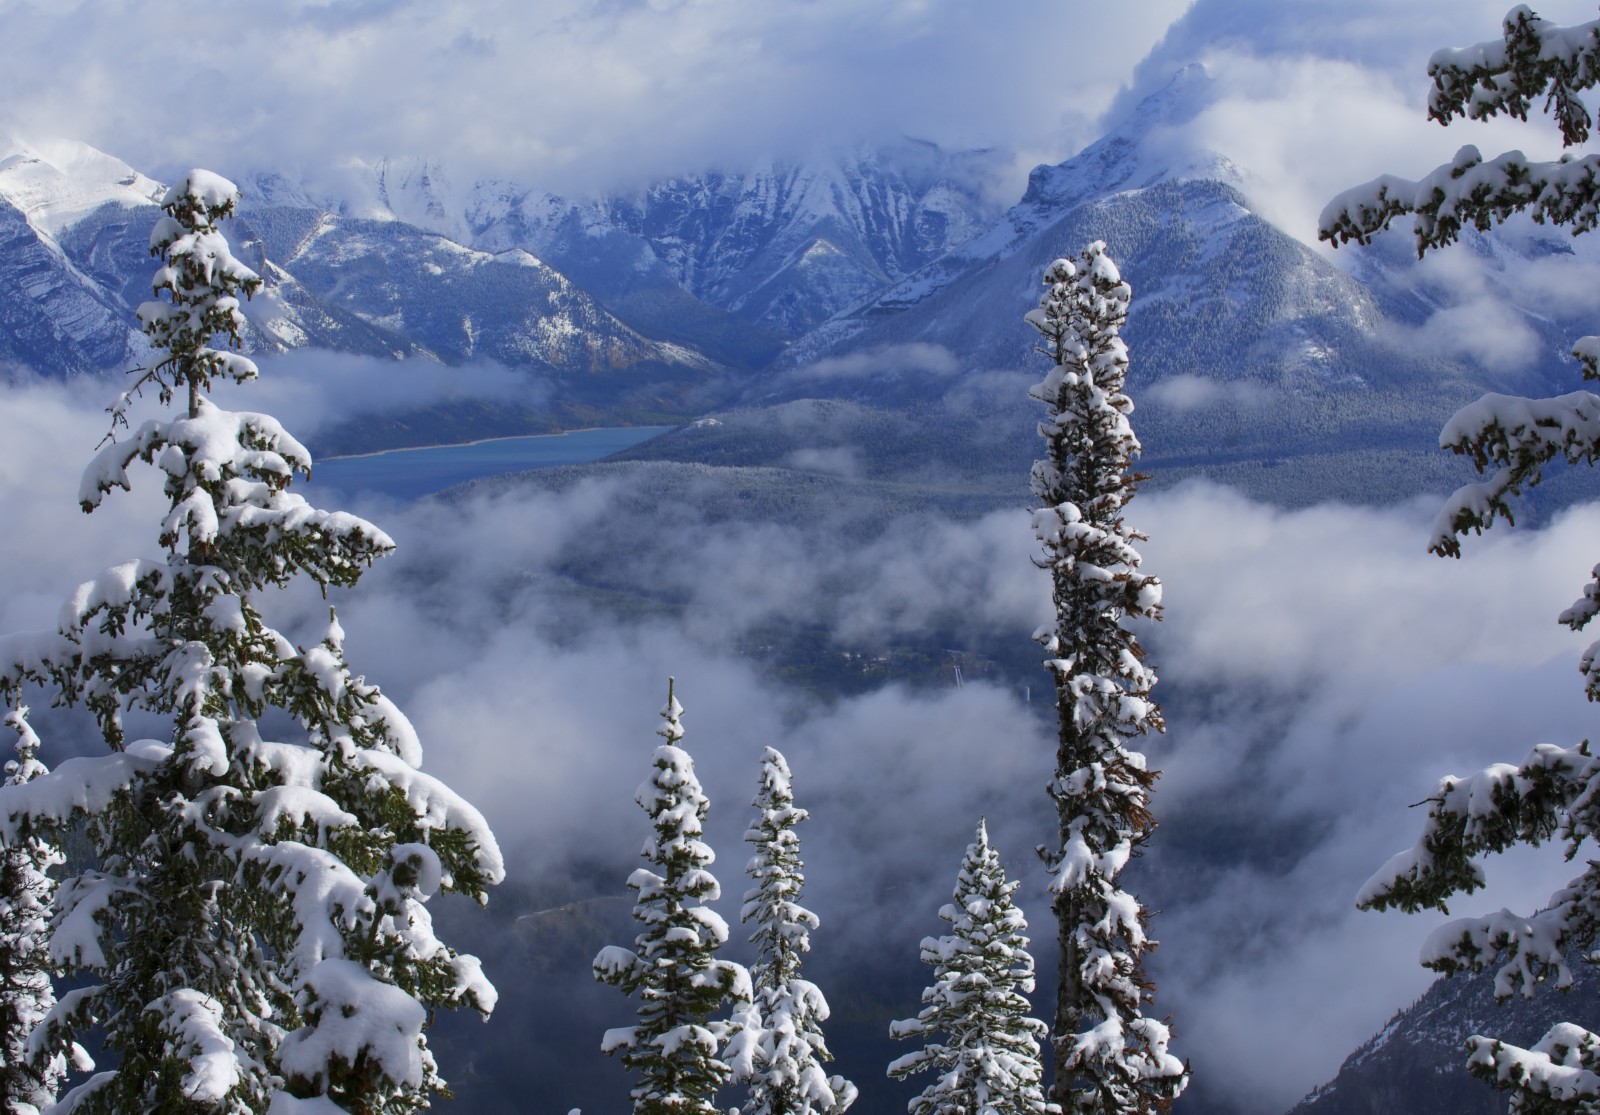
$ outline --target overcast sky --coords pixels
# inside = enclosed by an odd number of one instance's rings
[[[1363,135],[1372,160],[1397,147],[1385,133],[1420,131],[1426,55],[1435,47],[1494,36],[1506,0],[1340,0],[1139,0],[1122,6],[1058,0],[566,0],[310,0],[200,6],[174,0],[0,0],[0,123],[21,134],[85,139],[160,177],[199,163],[241,173],[269,168],[308,173],[346,159],[402,155],[432,156],[468,174],[497,173],[563,191],[623,187],[651,177],[901,132],[955,146],[997,146],[1015,155],[1017,168],[1066,158],[1188,61],[1205,61],[1230,85],[1233,108],[1202,123],[1207,139],[1236,142],[1270,165],[1290,159],[1351,168],[1346,132]],[[1567,23],[1593,17],[1592,7],[1568,0],[1544,13]]]

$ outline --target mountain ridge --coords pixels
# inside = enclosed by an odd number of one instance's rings
[[[379,359],[492,360],[528,373],[530,405],[485,433],[533,432],[577,423],[678,421],[716,410],[819,397],[889,408],[921,406],[970,391],[973,374],[1028,369],[1033,340],[1019,324],[1049,260],[1104,238],[1135,290],[1128,330],[1148,462],[1169,476],[1214,472],[1269,498],[1320,499],[1334,488],[1306,488],[1311,464],[1271,477],[1239,472],[1327,454],[1373,451],[1406,456],[1408,475],[1376,499],[1435,484],[1432,442],[1444,414],[1507,378],[1406,340],[1432,310],[1403,259],[1379,255],[1339,269],[1261,216],[1249,198],[1247,171],[1184,132],[1216,90],[1208,70],[1190,65],[1105,135],[1062,163],[1035,168],[1018,203],[1001,213],[983,190],[1003,157],[992,151],[947,152],[916,140],[826,153],[813,163],[768,159],[742,171],[709,171],[582,203],[498,178],[458,183],[448,169],[423,159],[389,159],[296,178],[281,172],[248,177],[237,232],[240,253],[268,277],[268,290],[248,308],[251,345],[264,352],[317,346]],[[83,145],[55,144],[82,181],[43,159],[44,146],[0,152],[0,205],[10,205],[12,253],[0,263],[0,289],[45,312],[0,323],[0,357],[57,375],[128,365],[143,345],[130,316],[149,274],[144,210],[160,184]],[[1009,448],[973,446],[974,453],[1010,468]],[[1558,316],[1535,324],[1553,342],[1568,326]],[[428,417],[399,424],[425,442]],[[1494,242],[1507,257],[1544,248]]]

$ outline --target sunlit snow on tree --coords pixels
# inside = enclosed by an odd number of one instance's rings
[[[948,935],[923,939],[920,958],[935,969],[935,982],[922,993],[923,1008],[915,1018],[891,1023],[891,1035],[900,1039],[923,1038],[924,1046],[891,1062],[887,1073],[895,1078],[931,1071],[935,1078],[908,1106],[909,1115],[1059,1115],[1061,1109],[1043,1096],[1040,1043],[1049,1033],[1045,1024],[1031,1016],[1027,995],[1034,990],[1034,965],[1028,946],[1026,919],[1011,897],[1019,884],[1008,881],[997,852],[990,845],[985,821],[980,821],[975,840],[965,851],[951,902],[938,915],[952,926]]]
[[[1050,889],[1059,927],[1060,969],[1052,1037],[1055,1051],[1051,1098],[1066,1112],[1123,1113],[1157,1111],[1184,1090],[1188,1069],[1168,1051],[1169,1028],[1142,1013],[1152,989],[1142,970],[1142,956],[1154,944],[1145,933],[1145,914],[1135,897],[1117,887],[1119,873],[1155,828],[1148,797],[1156,775],[1126,742],[1163,724],[1149,693],[1156,679],[1125,619],[1159,617],[1162,585],[1144,572],[1134,542],[1143,538],[1123,522],[1123,507],[1136,489],[1130,461],[1141,449],[1127,418],[1134,406],[1124,390],[1129,354],[1120,336],[1132,294],[1100,241],[1086,247],[1077,262],[1058,258],[1045,272],[1046,293],[1026,320],[1042,334],[1053,368],[1029,393],[1047,409],[1039,428],[1047,453],[1033,467],[1033,526],[1052,577],[1056,622],[1036,632],[1055,682],[1059,730],[1055,773],[1048,786],[1060,822],[1058,844],[1040,849],[1051,875]]]
[[[636,1025],[607,1030],[601,1047],[639,1075],[631,1091],[634,1115],[717,1115],[716,1092],[734,1073],[719,1053],[738,1028],[729,1020],[715,1016],[730,999],[737,1011],[751,1002],[751,979],[742,965],[716,957],[729,934],[724,918],[704,904],[720,898],[720,886],[709,868],[716,857],[702,838],[708,803],[695,774],[692,759],[682,747],[682,711],[671,681],[658,733],[666,741],[654,749],[651,778],[639,787],[634,799],[651,819],[652,831],[640,854],[651,865],[634,870],[626,885],[637,893],[633,916],[642,926],[632,949],[607,945],[593,960],[594,977],[638,998]]]
[[[166,192],[150,249],[162,260],[139,318],[161,358],[111,409],[123,426],[141,391],[180,406],[104,446],[84,474],[80,500],[91,511],[143,461],[161,474],[169,507],[154,532],[165,558],[123,562],[83,585],[65,605],[57,631],[9,636],[0,646],[0,683],[42,682],[60,702],[87,706],[97,717],[110,753],[67,761],[41,777],[0,789],[0,836],[9,844],[80,827],[93,851],[92,865],[62,879],[49,945],[50,960],[94,981],[57,1002],[35,1040],[57,1048],[75,1032],[96,1024],[119,1063],[65,1095],[57,1112],[355,1112],[371,1115],[417,1111],[443,1086],[424,1036],[430,1008],[467,1005],[488,1013],[496,995],[476,962],[435,938],[424,902],[440,889],[483,899],[504,873],[499,851],[479,812],[421,769],[421,747],[408,720],[377,688],[349,672],[336,619],[310,647],[298,647],[266,621],[264,593],[304,576],[324,588],[350,585],[394,543],[357,516],[315,509],[288,489],[293,476],[310,474],[311,455],[269,415],[221,410],[206,395],[217,376],[243,382],[257,375],[251,360],[210,343],[217,335],[236,348],[243,319],[238,306],[262,281],[233,257],[217,223],[233,212],[238,192],[219,175],[195,170]],[[124,713],[155,712],[173,725],[168,739],[125,740]],[[266,740],[256,722],[269,708],[283,710],[300,727],[295,739]]]

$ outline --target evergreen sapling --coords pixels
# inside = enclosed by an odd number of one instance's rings
[[[1017,883],[1008,881],[996,851],[990,846],[986,824],[980,820],[975,841],[966,849],[951,902],[938,915],[952,926],[949,935],[923,939],[920,958],[935,969],[935,982],[924,991],[919,1016],[890,1024],[893,1038],[926,1038],[925,1046],[890,1063],[888,1075],[899,1078],[926,1071],[936,1077],[907,1107],[911,1115],[1059,1115],[1060,1108],[1044,1098],[1039,1043],[1047,1034],[1045,1023],[1031,1017],[1027,995],[1034,989],[1034,971],[1024,916],[1012,900]]]
[[[716,1093],[734,1075],[731,1066],[718,1055],[737,1030],[733,1022],[715,1016],[730,999],[741,1015],[751,1000],[750,976],[743,966],[716,956],[729,937],[726,921],[706,904],[720,898],[719,884],[709,869],[715,855],[702,838],[708,802],[695,775],[692,759],[680,745],[684,731],[672,680],[658,733],[666,741],[654,750],[651,778],[639,787],[634,799],[650,818],[652,831],[640,854],[650,865],[633,871],[626,885],[637,893],[633,916],[642,926],[632,949],[607,945],[592,961],[595,978],[638,998],[637,1024],[606,1031],[601,1050],[616,1055],[639,1077],[630,1092],[635,1115],[717,1115]]]
[[[791,773],[783,754],[768,746],[763,752],[759,790],[754,803],[758,815],[743,838],[756,849],[745,869],[756,885],[745,894],[741,919],[755,927],[750,939],[758,948],[758,959],[750,970],[754,997],[746,1032],[739,1036],[744,1062],[740,1075],[750,1083],[750,1094],[743,1115],[838,1115],[854,1102],[858,1089],[840,1075],[828,1076],[822,1066],[832,1059],[820,1028],[830,1015],[826,999],[816,985],[800,976],[801,963],[810,946],[810,931],[819,927],[816,915],[799,903],[804,879],[797,825],[808,817],[807,811],[794,804]]]

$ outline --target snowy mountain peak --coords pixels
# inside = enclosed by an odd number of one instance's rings
[[[1215,99],[1218,88],[1203,64],[1184,67],[1105,136],[1061,164],[1036,167],[1023,198],[993,224],[867,300],[836,315],[786,350],[784,364],[798,366],[856,346],[933,340],[956,347],[942,332],[967,318],[976,299],[994,297],[993,319],[1003,323],[989,345],[993,353],[1018,340],[1003,305],[1023,305],[1035,298],[1039,271],[1051,258],[1092,233],[1125,252],[1136,238],[1132,229],[1120,240],[1107,233],[1115,211],[1156,207],[1160,223],[1189,239],[1199,265],[1219,253],[1254,216],[1246,200],[1244,172],[1224,155],[1197,142],[1187,125]],[[1183,303],[1189,270],[1162,265],[1154,273],[1186,277],[1165,284],[1167,297]],[[969,292],[960,309],[954,309],[949,291],[958,287]],[[1164,281],[1141,288],[1147,301]],[[1147,196],[1157,193],[1165,199],[1156,204]],[[1084,230],[1063,235],[1066,225]]]
[[[1215,81],[1206,65],[1200,62],[1192,62],[1175,72],[1167,84],[1141,101],[1119,128],[1137,127],[1149,128],[1157,124],[1173,126],[1189,122],[1209,104],[1214,94]]]
[[[107,203],[131,207],[149,205],[160,197],[165,186],[141,174],[120,160],[81,142],[52,139],[25,141],[13,136],[0,136],[0,197],[20,211],[35,229],[51,236]]]
[[[1129,189],[1146,188],[1159,182],[1207,178],[1238,186],[1244,182],[1240,169],[1222,153],[1198,146],[1182,129],[1209,104],[1215,93],[1214,82],[1204,65],[1196,62],[1178,71],[1167,85],[1149,96],[1120,124],[1071,159],[1059,165],[1034,168],[1022,204],[1051,206],[1082,201],[1087,193],[1107,194]]]
[[[483,179],[462,187],[444,164],[421,155],[367,160],[357,159],[296,178],[275,171],[247,176],[244,193],[247,205],[316,209],[350,218],[406,224],[472,247],[498,251],[512,245],[482,238],[482,233],[520,205],[536,206],[537,198],[525,189],[493,179]]]

